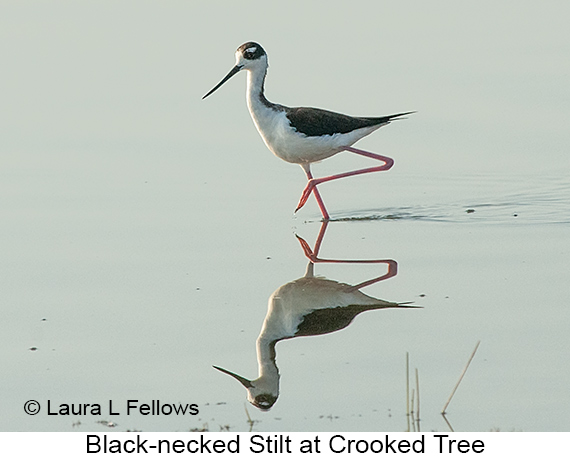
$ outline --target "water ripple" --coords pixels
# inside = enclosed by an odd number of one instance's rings
[[[434,180],[423,178],[424,183],[418,183],[418,176],[414,178],[419,188],[438,188],[439,193],[449,196],[463,195],[457,199],[449,198],[448,202],[440,198],[436,203],[395,207],[385,207],[339,212],[333,221],[398,221],[402,220],[432,222],[460,223],[519,224],[570,224],[570,173],[556,176],[511,176],[507,178],[494,175],[484,175],[455,177]],[[477,197],[468,197],[470,189],[477,189]]]

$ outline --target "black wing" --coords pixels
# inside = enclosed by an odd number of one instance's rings
[[[331,333],[342,329],[348,326],[358,314],[371,309],[376,309],[374,305],[349,305],[344,307],[328,308],[315,310],[304,316],[295,333],[295,337],[302,336],[310,336]],[[376,308],[383,308],[381,306]]]
[[[409,112],[380,117],[353,117],[338,113],[316,108],[287,108],[286,115],[295,130],[308,136],[315,136],[332,135],[336,133],[347,133],[361,128],[386,124],[398,117],[413,113]]]

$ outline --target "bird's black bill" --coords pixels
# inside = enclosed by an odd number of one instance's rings
[[[242,66],[238,65],[237,65],[232,68],[232,69],[216,86],[205,95],[204,95],[202,99],[204,99],[210,95],[214,92],[233,76],[237,73],[242,69]]]
[[[253,387],[253,385],[250,380],[247,379],[230,371],[223,368],[216,366],[212,367],[222,372],[231,376],[240,382],[244,387],[248,388]]]

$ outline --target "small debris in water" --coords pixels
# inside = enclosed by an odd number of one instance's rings
[[[466,213],[471,214],[469,213],[474,213],[475,211],[475,209],[470,208],[466,210]]]
[[[427,294],[419,294],[419,297],[424,298],[426,295]]]
[[[100,421],[96,421],[96,423],[97,423],[110,428],[113,428],[118,426],[118,424],[111,421],[102,420]]]
[[[518,217],[518,214],[516,213],[512,215],[514,216],[512,217]]]
[[[30,347],[29,350],[32,351],[37,351],[38,348],[36,347]]]
[[[207,423],[206,423],[201,426],[203,427],[195,427],[188,430],[191,432],[207,432],[209,431],[209,427]]]

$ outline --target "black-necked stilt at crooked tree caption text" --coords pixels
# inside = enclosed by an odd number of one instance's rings
[[[311,193],[314,194],[324,220],[330,220],[329,215],[317,188],[320,183],[355,175],[388,170],[393,166],[394,160],[385,156],[351,147],[354,143],[395,119],[413,113],[413,111],[378,117],[354,117],[321,109],[301,107],[291,108],[268,101],[264,94],[264,84],[268,66],[267,54],[261,46],[254,42],[247,42],[239,47],[236,52],[236,64],[226,76],[202,98],[208,97],[233,76],[242,70],[248,71],[247,88],[247,105],[255,125],[268,148],[278,157],[288,162],[301,165],[307,175],[308,181],[295,212],[304,206]],[[343,151],[347,151],[381,161],[382,165],[347,172],[319,178],[313,178],[310,167],[311,163],[317,162]]]

